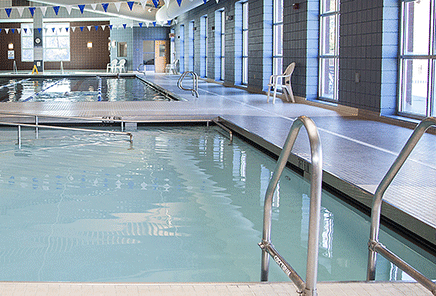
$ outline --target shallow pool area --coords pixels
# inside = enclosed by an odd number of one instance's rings
[[[22,150],[16,147],[16,129],[1,129],[0,156],[3,165],[0,169],[0,244],[0,281],[161,282],[234,282],[260,281],[260,250],[257,244],[261,239],[264,195],[275,164],[273,159],[238,138],[230,146],[228,139],[215,128],[197,127],[147,127],[135,131],[133,149],[125,139],[115,136],[64,131],[42,130],[36,140],[34,130],[23,130]],[[368,219],[328,193],[324,192],[321,224],[319,281],[365,280],[366,272],[367,243],[369,232]],[[309,198],[309,186],[306,180],[290,170],[285,171],[274,200],[273,242],[282,255],[303,275],[305,268]],[[396,252],[415,264],[418,269],[431,278],[436,278],[435,258],[415,251],[398,239],[390,235],[388,231],[381,234],[382,241]],[[377,280],[409,279],[406,275],[380,257],[378,261]],[[270,281],[289,281],[282,271],[272,263]]]
[[[106,101],[110,102],[117,101],[169,101],[173,99],[163,94],[140,79],[134,77],[98,76],[89,76],[85,77],[54,77],[0,78],[0,102],[85,102]]]

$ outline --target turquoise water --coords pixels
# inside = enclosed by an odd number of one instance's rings
[[[264,195],[276,161],[238,139],[230,146],[228,139],[214,128],[198,127],[145,127],[134,132],[133,150],[124,137],[88,133],[42,130],[36,141],[33,130],[24,130],[22,149],[18,150],[16,143],[16,129],[0,130],[0,193],[0,281],[89,281],[112,282],[236,282],[259,281],[261,251],[257,245],[261,238]],[[369,221],[324,191],[322,199],[322,211],[320,240],[319,281],[365,280],[368,243]],[[306,180],[286,169],[274,199],[272,240],[275,246],[304,278],[306,254],[309,198],[309,186]],[[405,257],[428,276],[436,278],[435,257],[421,255],[383,231],[380,240],[396,252]],[[404,274],[382,258],[378,259],[377,280],[409,279]],[[289,281],[283,272],[272,261],[270,281]]]
[[[81,102],[104,101],[167,101],[171,100],[149,86],[139,79],[131,77],[115,78],[117,77],[100,77],[95,77],[39,78],[14,78],[8,79],[4,78],[0,79],[0,102]]]

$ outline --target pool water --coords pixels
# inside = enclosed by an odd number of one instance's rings
[[[47,102],[58,101],[77,102],[100,101],[169,101],[170,99],[149,86],[144,82],[139,79],[132,77],[124,77],[120,78],[112,77],[80,77],[58,78],[39,78],[7,79],[3,78],[0,82],[0,102]]]
[[[0,193],[0,281],[191,282],[246,282],[259,281],[261,252],[257,244],[261,239],[264,195],[275,164],[274,160],[237,138],[231,146],[228,140],[216,127],[144,127],[134,132],[133,150],[124,137],[103,134],[42,130],[36,140],[34,130],[24,130],[22,149],[17,149],[15,129],[0,129]],[[367,219],[324,191],[322,199],[319,270],[319,281],[365,280],[369,224]],[[275,246],[304,278],[305,270],[309,200],[309,185],[305,179],[286,168],[274,198],[272,239]],[[381,241],[400,255],[405,257],[429,277],[436,278],[435,258],[427,254],[420,254],[386,232],[381,231]],[[379,256],[376,280],[410,279],[393,265]],[[272,260],[270,281],[290,281]]]

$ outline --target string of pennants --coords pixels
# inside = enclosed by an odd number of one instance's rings
[[[106,30],[104,29],[109,28],[111,30],[115,29],[119,29],[123,28],[124,29],[133,27],[133,24],[127,25],[128,24],[124,24],[120,25],[103,25],[85,26],[69,27],[37,28],[37,30],[41,33],[43,29],[46,34],[50,29],[53,32],[65,30],[66,33],[70,30],[73,32],[78,29],[82,32],[87,29],[89,31],[93,30],[98,31],[99,27],[102,30]],[[13,33],[17,32],[19,35],[23,30],[26,34],[29,30],[31,33],[31,28],[0,28],[0,34],[3,30],[7,34],[9,34],[9,32]],[[149,27],[151,23],[154,27],[155,27],[157,23],[155,22],[146,22],[145,24],[143,23],[139,23],[139,27],[145,27],[143,26]],[[168,24],[172,23],[168,20]]]
[[[104,11],[107,12],[109,5],[114,5],[119,13],[121,6],[123,3],[128,6],[131,11],[136,1],[128,1],[126,2],[117,2],[103,3],[79,4],[73,5],[51,6],[55,14],[58,15],[60,8],[64,7],[69,15],[70,15],[73,7],[77,6],[82,14],[84,13],[85,6],[89,5],[95,11],[100,4]],[[33,17],[36,9],[40,9],[44,17],[49,6],[39,6],[37,7],[22,7],[4,8],[5,11],[8,17],[10,17],[13,9],[16,9],[21,17],[26,8],[28,9],[32,17]],[[147,0],[139,0],[144,10],[146,8],[146,4]],[[153,4],[154,4],[155,8],[158,8],[159,0],[152,0]],[[178,5],[180,6],[183,0],[177,0]],[[170,0],[164,0],[165,5],[169,5],[168,4]],[[203,0],[204,4],[208,0]]]

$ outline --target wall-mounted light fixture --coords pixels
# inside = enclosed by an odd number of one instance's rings
[[[15,49],[14,48],[14,44],[13,43],[9,43],[8,45],[8,49],[11,50]]]
[[[233,20],[233,16],[231,15],[227,15],[226,18],[226,20]]]
[[[298,10],[300,8],[300,4],[299,3],[295,3],[292,5],[294,10]]]
[[[93,45],[92,42],[88,42],[87,44],[87,48],[90,49],[94,46]]]

